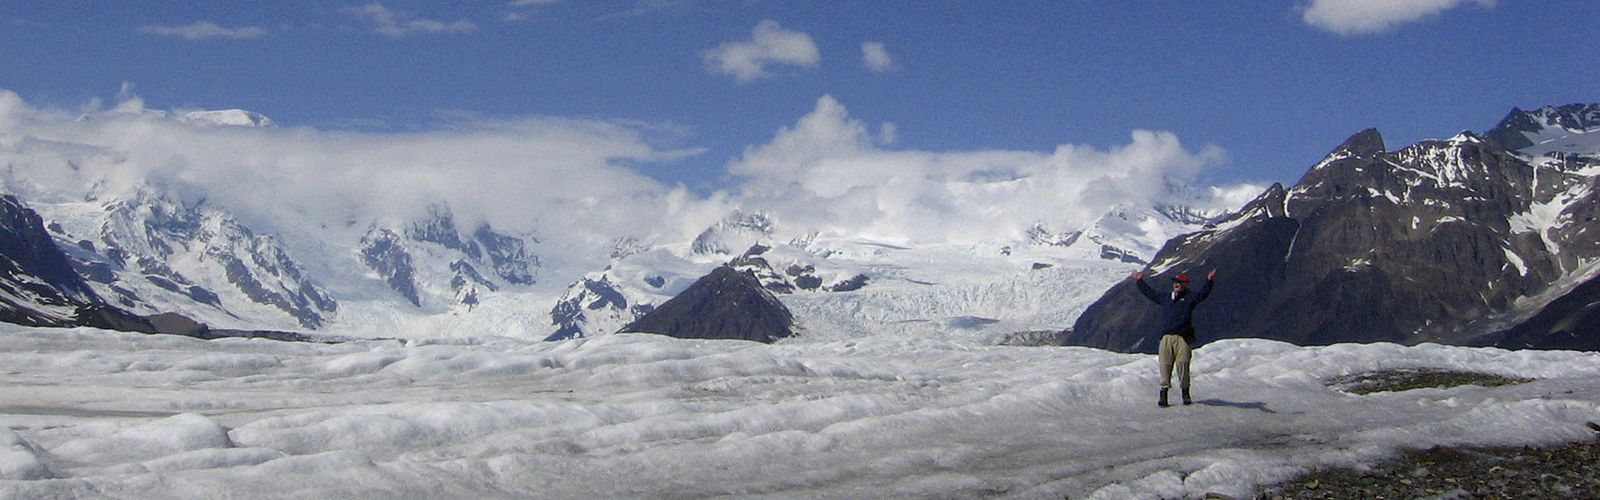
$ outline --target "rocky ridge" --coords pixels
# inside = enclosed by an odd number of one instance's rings
[[[1192,275],[1218,268],[1221,280],[1209,301],[1195,312],[1201,340],[1255,336],[1305,344],[1378,341],[1471,343],[1525,310],[1544,308],[1529,299],[1571,280],[1582,280],[1600,253],[1592,234],[1600,230],[1592,215],[1597,177],[1587,156],[1570,154],[1535,158],[1469,132],[1389,151],[1376,129],[1354,135],[1311,168],[1293,188],[1274,185],[1240,211],[1209,229],[1174,238],[1158,253],[1146,272],[1160,280],[1186,271]],[[1071,344],[1134,351],[1153,351],[1154,319],[1125,281],[1111,289],[1079,318],[1067,340]]]

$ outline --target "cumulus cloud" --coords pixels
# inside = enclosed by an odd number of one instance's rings
[[[425,34],[456,34],[476,31],[476,24],[466,20],[458,20],[450,22],[418,17],[404,11],[392,10],[376,2],[360,6],[350,7],[339,9],[343,12],[372,25],[374,32],[395,38]]]
[[[871,70],[878,72],[884,72],[893,68],[893,62],[883,43],[881,42],[864,42],[862,46],[863,61],[865,66]]]
[[[752,30],[752,40],[726,43],[702,53],[702,57],[709,71],[732,76],[742,83],[769,76],[766,66],[776,64],[814,68],[820,66],[820,52],[810,36],[806,33],[784,29],[775,21],[769,19],[761,22]]]
[[[288,126],[273,128],[200,126],[148,105],[124,85],[115,104],[71,111],[34,108],[12,92],[0,90],[0,179],[0,190],[31,197],[65,192],[78,201],[92,189],[98,196],[126,196],[146,188],[226,209],[261,233],[352,243],[375,222],[394,227],[420,216],[429,204],[446,202],[466,226],[482,220],[502,230],[540,235],[539,255],[556,269],[592,269],[608,241],[626,235],[663,243],[683,243],[735,209],[774,214],[784,238],[815,231],[828,235],[929,243],[1015,241],[1035,222],[1059,229],[1082,228],[1117,204],[1140,205],[1156,200],[1232,210],[1261,189],[1245,185],[1198,191],[1176,200],[1164,180],[1187,181],[1225,156],[1215,147],[1188,148],[1169,132],[1133,131],[1128,143],[1109,147],[1061,145],[1049,150],[926,151],[893,147],[901,130],[887,122],[871,124],[851,116],[845,106],[829,95],[765,143],[750,146],[726,166],[734,182],[726,191],[703,195],[641,175],[639,168],[704,154],[704,150],[664,147],[658,125],[616,121],[538,117],[503,120],[462,117],[444,127],[420,132],[355,132]],[[309,257],[336,264],[343,254]]]
[[[636,172],[635,165],[667,161],[688,153],[652,144],[648,131],[629,124],[585,119],[541,118],[463,121],[425,132],[350,132],[297,127],[266,128],[195,126],[168,112],[146,109],[143,103],[87,113],[33,108],[9,91],[0,94],[0,163],[10,167],[0,173],[0,189],[28,198],[58,193],[96,194],[103,197],[126,197],[145,189],[224,208],[261,233],[351,244],[374,223],[395,227],[422,215],[428,204],[448,203],[468,231],[475,222],[488,222],[500,230],[537,234],[541,239],[540,256],[558,262],[565,256],[605,257],[597,248],[622,234],[661,241],[686,241],[725,213],[722,199],[697,197],[682,186],[665,185]]]
[[[1309,5],[1303,7],[1303,20],[1312,26],[1341,35],[1356,35],[1377,33],[1389,30],[1399,25],[1436,15],[1448,10],[1470,4],[1476,4],[1487,9],[1494,6],[1495,0],[1311,0]]]
[[[884,125],[876,135],[865,122],[851,118],[843,105],[829,95],[819,99],[814,110],[778,132],[768,144],[747,148],[728,170],[743,180],[739,202],[749,209],[771,211],[793,229],[911,242],[968,243],[1018,237],[1036,221],[1062,228],[1083,227],[1117,204],[1139,205],[1160,201],[1192,204],[1201,208],[1236,208],[1238,190],[1259,192],[1259,187],[1199,191],[1201,196],[1175,200],[1165,181],[1188,182],[1204,167],[1218,163],[1226,154],[1213,145],[1190,151],[1170,132],[1134,131],[1128,144],[1105,148],[1063,144],[1050,151],[985,150],[943,152],[889,149],[882,131],[895,129]]]
[[[146,111],[144,100],[133,92],[134,86],[132,82],[123,81],[120,85],[117,95],[117,104],[112,108],[111,112],[126,114],[140,114]],[[84,110],[91,113],[98,110],[98,100],[94,106]]]
[[[248,39],[264,37],[268,31],[258,26],[245,26],[233,28],[227,28],[209,21],[198,21],[191,24],[179,26],[146,25],[138,28],[138,32],[160,36],[180,37],[189,40],[195,40],[221,38],[230,39]]]

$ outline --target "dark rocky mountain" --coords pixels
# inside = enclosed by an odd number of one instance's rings
[[[794,320],[787,308],[750,273],[723,266],[698,280],[687,289],[620,330],[624,332],[661,334],[680,338],[731,339],[751,340],[768,343],[794,335]]]
[[[1532,317],[1511,328],[1487,336],[1476,341],[1474,345],[1489,345],[1513,349],[1529,348],[1536,349],[1573,349],[1591,351],[1600,351],[1600,277],[1585,282],[1550,303]]]
[[[56,246],[54,240],[44,227],[42,218],[12,195],[0,195],[0,321],[33,326],[66,326],[72,324],[76,309],[99,300],[93,291],[73,269],[69,260]]]
[[[1200,342],[1221,338],[1258,337],[1304,344],[1382,341],[1468,343],[1525,306],[1527,300],[1576,275],[1600,256],[1600,226],[1595,222],[1597,178],[1587,155],[1531,158],[1466,131],[1448,140],[1427,141],[1389,152],[1377,130],[1366,130],[1351,137],[1306,173],[1292,189],[1276,184],[1237,213],[1209,229],[1172,238],[1155,257],[1147,272],[1160,281],[1182,272],[1194,277],[1216,268],[1220,278],[1210,299],[1195,311]],[[1067,336],[1068,344],[1147,352],[1155,349],[1155,310],[1126,281],[1113,287],[1082,315]],[[1549,135],[1547,128],[1518,134]]]
[[[44,226],[42,217],[12,195],[0,195],[0,321],[30,326],[55,327],[88,326],[108,329],[153,333],[165,331],[150,320],[108,304],[76,273],[70,261]]]

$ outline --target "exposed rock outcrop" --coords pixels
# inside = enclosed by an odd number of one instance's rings
[[[680,338],[731,339],[751,340],[768,343],[794,335],[794,319],[788,309],[751,274],[725,266],[718,268],[696,282],[681,293],[624,328],[622,332],[656,333]]]

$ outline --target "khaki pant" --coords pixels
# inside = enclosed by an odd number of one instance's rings
[[[1159,358],[1161,373],[1161,389],[1169,389],[1174,368],[1176,368],[1181,388],[1186,392],[1190,386],[1191,345],[1182,335],[1163,335],[1159,345]]]

